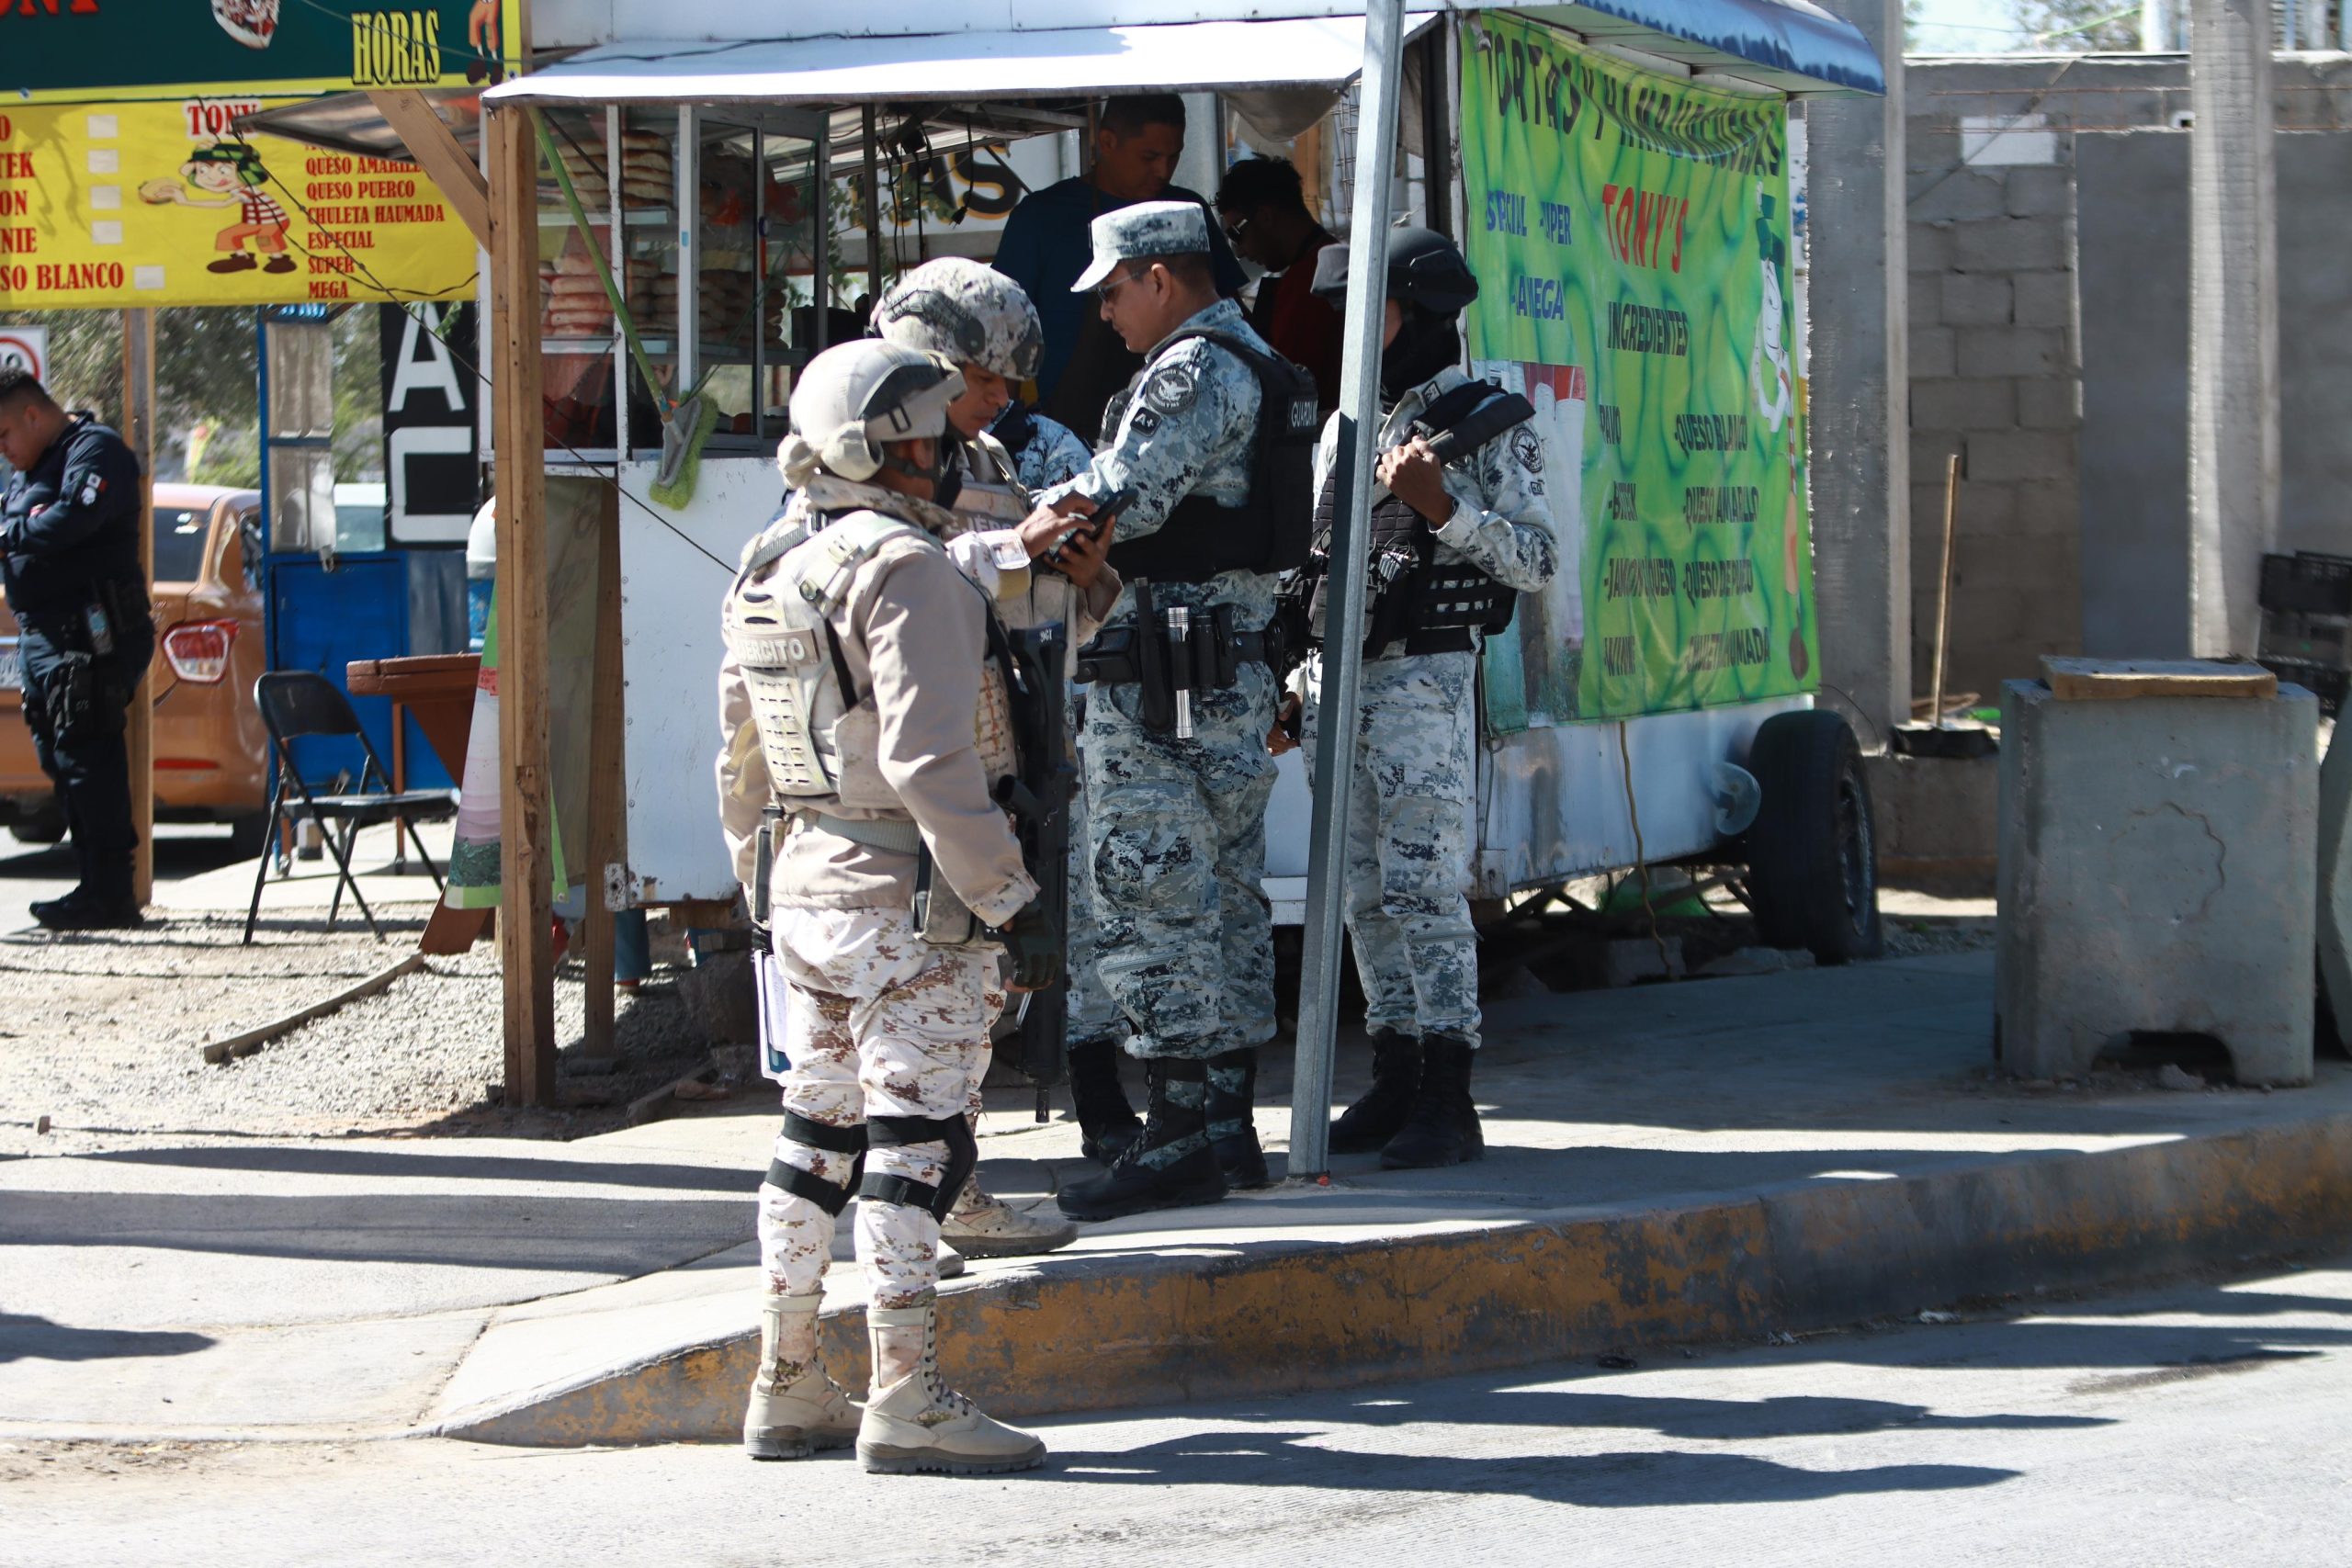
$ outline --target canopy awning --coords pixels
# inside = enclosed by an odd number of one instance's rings
[[[620,42],[591,49],[487,91],[485,100],[542,104],[730,104],[836,106],[851,102],[1078,97],[1141,91],[1233,92],[1342,85],[1358,75],[1363,64],[1364,22],[1361,16],[858,38],[829,37],[732,43]],[[1435,15],[1419,12],[1406,21],[1408,39],[1429,26]]]
[[[1512,10],[1577,33],[1589,42],[1634,50],[1688,67],[1695,73],[1728,78],[1796,96],[1828,92],[1883,95],[1884,70],[1877,54],[1855,25],[1806,0],[1577,0],[1573,4],[1516,6]]]

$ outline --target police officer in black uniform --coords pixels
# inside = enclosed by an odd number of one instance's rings
[[[119,435],[85,412],[67,413],[31,374],[0,368],[0,456],[16,471],[0,503],[0,583],[20,625],[24,712],[42,766],[58,787],[82,874],[79,886],[60,899],[32,904],[34,918],[53,930],[100,930],[135,926],[141,917],[133,889],[134,827],[125,732],[128,706],[153,654],[153,630],[138,534],[142,517],[141,468]]]

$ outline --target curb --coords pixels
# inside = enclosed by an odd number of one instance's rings
[[[2111,1287],[2341,1241],[2352,1233],[2352,1114],[2110,1150],[1960,1164],[1910,1178],[1806,1183],[1731,1199],[1349,1244],[1276,1243],[1229,1256],[1068,1258],[943,1292],[942,1371],[993,1414],[1009,1417],[1277,1394],[1524,1365],[1644,1347],[1765,1337],[1770,1332],[1824,1328],[2006,1292]],[[449,1416],[430,1434],[498,1444],[550,1447],[735,1439],[759,1348],[755,1328]],[[866,1376],[862,1310],[828,1313],[823,1348],[838,1381],[856,1389]]]

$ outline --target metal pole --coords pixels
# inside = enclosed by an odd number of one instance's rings
[[[829,116],[822,134],[812,146],[811,182],[813,199],[810,205],[814,247],[814,279],[811,291],[814,314],[811,356],[830,345],[829,327],[831,295],[831,120]]]
[[[868,254],[867,263],[869,306],[878,304],[883,289],[883,267],[876,114],[870,104],[863,109],[864,211]]]
[[[1367,6],[1358,129],[1336,468],[1338,491],[1331,558],[1329,619],[1321,668],[1304,958],[1293,1092],[1289,1170],[1292,1176],[1322,1175],[1329,1168],[1329,1127],[1337,1023],[1350,794],[1358,730],[1358,706],[1373,468],[1379,413],[1376,399],[1385,303],[1385,235],[1390,225],[1401,82],[1403,0],[1372,0]]]
[[[123,310],[123,435],[137,456],[142,476],[138,553],[151,604],[153,596],[154,537],[153,496],[155,446],[155,311],[151,308]],[[152,899],[153,880],[153,674],[152,659],[148,670],[143,671],[128,709],[126,738],[135,845],[133,856],[133,897],[141,907]]]

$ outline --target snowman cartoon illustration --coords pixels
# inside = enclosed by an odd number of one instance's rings
[[[236,220],[218,231],[214,247],[220,254],[207,266],[210,272],[226,274],[259,268],[269,273],[291,273],[297,265],[288,252],[286,234],[291,223],[283,207],[263,190],[270,177],[257,151],[246,142],[206,138],[198,140],[179,170],[181,179],[153,179],[140,186],[141,199],[152,205],[175,204],[195,208],[236,209]],[[192,186],[203,195],[192,195],[186,186]]]

